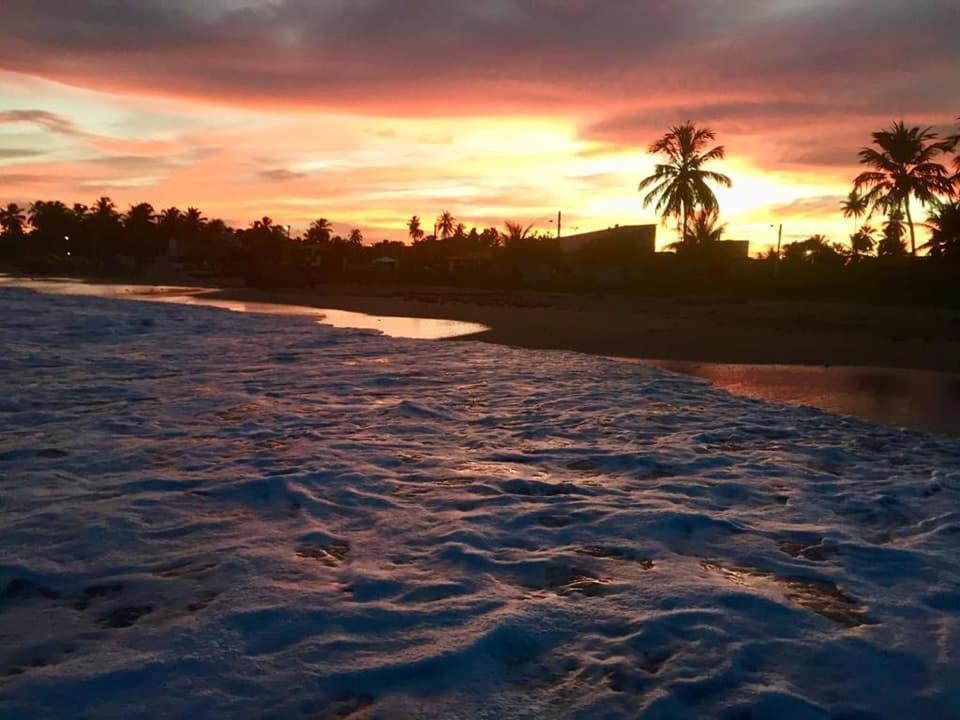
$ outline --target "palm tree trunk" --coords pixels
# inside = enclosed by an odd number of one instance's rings
[[[687,242],[688,222],[688,210],[685,202],[682,205],[683,219],[682,230],[681,245]]]
[[[911,247],[911,255],[916,257],[915,231],[909,204],[909,195],[904,201],[905,210],[910,231]]]

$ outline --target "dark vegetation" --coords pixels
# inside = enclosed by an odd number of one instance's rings
[[[217,219],[206,219],[198,208],[157,210],[143,202],[121,212],[108,197],[99,198],[92,206],[40,200],[25,208],[12,203],[0,209],[0,263],[22,272],[131,277],[149,268],[185,268],[197,276],[238,276],[256,287],[306,287],[331,282],[383,282],[584,291],[607,290],[644,294],[752,295],[882,302],[915,302],[960,305],[960,157],[955,157],[960,135],[941,137],[930,128],[908,127],[900,122],[873,134],[873,143],[859,152],[865,170],[854,179],[852,191],[839,210],[856,223],[847,243],[835,243],[819,234],[750,260],[722,252],[724,226],[719,223],[719,206],[709,184],[730,185],[731,179],[705,166],[724,157],[723,146],[708,148],[715,134],[690,122],[674,127],[649,148],[663,160],[639,187],[664,221],[676,221],[679,238],[668,253],[647,254],[631,243],[593,243],[566,253],[559,239],[510,221],[502,228],[468,229],[448,212],[441,213],[428,235],[418,215],[407,222],[410,244],[387,241],[366,245],[359,229],[338,236],[327,219],[317,219],[298,237],[266,217],[238,230]],[[927,208],[926,223],[917,223],[910,204]],[[917,224],[928,229],[929,240],[918,245]]]

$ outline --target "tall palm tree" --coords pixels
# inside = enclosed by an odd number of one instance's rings
[[[859,225],[859,218],[867,213],[870,204],[868,199],[863,196],[854,187],[850,192],[841,205],[844,218],[854,218],[854,231],[855,233]]]
[[[425,234],[421,226],[421,221],[418,215],[413,215],[407,224],[409,235],[415,243],[421,240]]]
[[[897,121],[889,129],[872,133],[873,142],[879,149],[864,146],[859,153],[860,162],[873,169],[861,173],[854,181],[854,188],[859,194],[865,189],[864,198],[870,203],[871,213],[878,207],[890,212],[897,208],[903,211],[909,228],[912,255],[916,255],[916,238],[910,207],[910,199],[916,199],[923,206],[934,203],[940,195],[950,197],[955,193],[953,180],[944,166],[933,159],[953,148],[952,140],[941,140],[932,128],[908,127],[901,121]]]
[[[697,206],[707,210],[718,210],[718,201],[707,183],[711,182],[724,187],[729,187],[733,184],[728,176],[704,169],[704,165],[714,160],[723,159],[725,152],[723,145],[704,150],[715,137],[714,131],[708,128],[697,128],[695,124],[689,121],[680,125],[671,127],[665,135],[649,146],[649,153],[665,156],[667,162],[656,165],[654,173],[639,183],[638,191],[649,190],[643,201],[645,208],[656,201],[656,210],[663,220],[676,217],[681,223],[681,239],[686,238],[689,218]]]
[[[445,211],[437,218],[437,230],[440,234],[442,238],[447,239],[453,234],[456,224],[456,219],[449,211]]]

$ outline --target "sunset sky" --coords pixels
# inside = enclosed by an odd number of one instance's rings
[[[839,242],[853,229],[837,208],[857,170],[856,154],[871,132],[896,119],[948,129],[960,111],[960,2],[947,0],[318,0],[4,0],[0,4],[0,200],[26,203],[38,199],[90,202],[105,193],[123,207],[144,199],[159,207],[195,205],[238,226],[264,214],[299,231],[316,217],[328,217],[340,234],[360,226],[368,241],[405,238],[405,219],[418,213],[427,225],[448,209],[469,227],[521,220],[552,232],[551,218],[563,209],[566,231],[654,221],[635,187],[654,165],[644,148],[671,124],[689,119],[714,127],[729,159],[716,167],[734,178],[734,189],[717,193],[730,238],[752,240],[754,253],[777,236],[770,224],[783,222],[785,242],[820,232]]]

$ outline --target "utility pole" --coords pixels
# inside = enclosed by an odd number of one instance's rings
[[[558,240],[561,236],[562,216],[562,211],[558,211],[557,220],[557,236]]]
[[[782,228],[783,228],[782,222],[779,226],[778,231],[777,254],[777,259],[779,263],[781,255]]]

